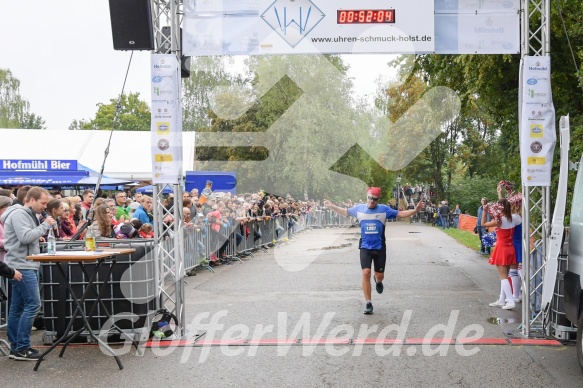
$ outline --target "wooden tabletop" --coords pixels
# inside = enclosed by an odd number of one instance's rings
[[[132,248],[117,249],[113,248],[104,248],[89,252],[83,251],[58,251],[54,254],[45,254],[31,255],[26,257],[27,260],[38,262],[94,262],[100,259],[106,258],[118,255],[132,253],[136,250]]]

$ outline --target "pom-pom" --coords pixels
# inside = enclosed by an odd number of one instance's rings
[[[498,186],[501,186],[506,190],[507,194],[507,198],[513,195],[514,195],[515,188],[515,184],[513,182],[505,180],[503,180],[498,183]]]
[[[508,200],[510,203],[510,204],[518,207],[522,206],[522,193],[517,193],[508,198]]]
[[[503,206],[497,203],[489,203],[488,206],[488,213],[490,214],[491,218],[497,221],[501,220],[503,210]]]
[[[482,237],[482,245],[487,248],[495,246],[496,242],[496,233],[494,232],[489,232],[491,233],[484,234]]]

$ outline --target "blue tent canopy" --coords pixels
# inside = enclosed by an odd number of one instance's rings
[[[87,171],[0,171],[0,185],[13,185],[11,186],[24,185],[53,186],[76,185],[89,186],[96,185],[98,177],[93,176]],[[134,181],[129,181],[103,177],[101,181],[102,185],[123,185]]]
[[[77,185],[84,178],[88,178],[90,174],[86,171],[0,171],[0,185]]]

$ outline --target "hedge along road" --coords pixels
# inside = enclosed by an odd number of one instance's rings
[[[485,258],[460,245],[436,227],[398,222],[387,224],[388,256],[383,294],[379,295],[373,290],[374,315],[364,315],[358,247],[359,230],[355,228],[311,230],[297,236],[296,240],[232,265],[219,267],[215,274],[200,270],[196,276],[187,278],[186,294],[187,338],[181,345],[167,348],[148,347],[141,357],[126,346],[122,359],[125,369],[119,372],[114,361],[95,347],[80,347],[68,350],[63,359],[50,355],[38,372],[32,372],[33,364],[2,359],[3,374],[16,384],[43,384],[47,386],[77,386],[81,378],[84,385],[160,385],[255,386],[262,384],[272,386],[351,386],[364,385],[491,386],[511,383],[515,385],[576,387],[580,385],[581,373],[577,364],[575,346],[541,343],[529,346],[511,343],[519,336],[520,310],[508,311],[487,306],[497,296],[499,279]],[[33,345],[42,342],[38,333]]]

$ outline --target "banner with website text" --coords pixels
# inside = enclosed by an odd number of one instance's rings
[[[257,0],[253,1],[213,0],[202,1],[184,1],[183,40],[183,53],[189,56],[216,55],[296,54],[373,53],[430,53],[434,51],[434,0],[425,0],[389,2],[385,0],[344,0],[340,1],[318,0]]]
[[[183,175],[182,150],[182,115],[180,99],[180,70],[179,63],[175,55],[169,54],[151,54],[151,81],[152,89],[151,128],[152,182],[156,184],[179,184],[179,178]]]
[[[515,54],[520,52],[520,0],[425,0],[390,2],[383,0],[340,0],[336,1],[314,0],[213,0],[198,1],[190,0],[184,2],[183,53],[189,56],[225,55],[300,54],[397,53],[401,54],[422,53],[459,54]]]

